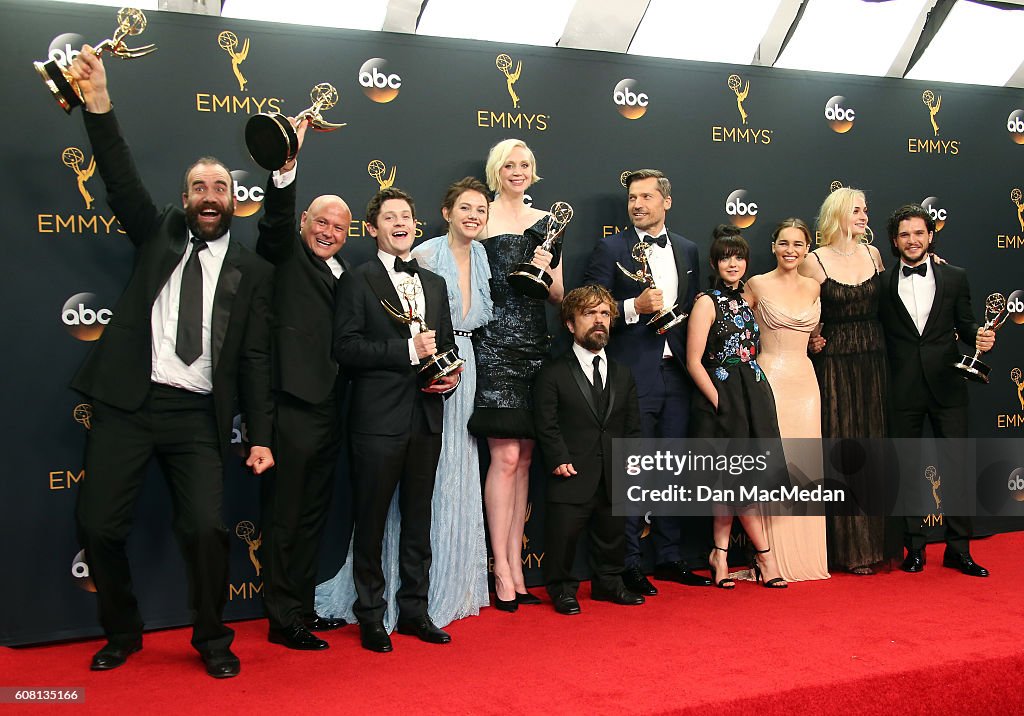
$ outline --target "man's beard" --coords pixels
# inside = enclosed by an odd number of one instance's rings
[[[190,206],[186,208],[186,223],[193,236],[204,241],[212,241],[224,236],[229,230],[232,218],[232,212],[225,213],[222,207],[205,205],[199,206]],[[219,212],[219,221],[211,228],[205,229],[200,225],[198,220],[200,212],[211,207]]]
[[[597,351],[602,349],[608,344],[608,335],[607,331],[597,328],[592,328],[584,337],[580,342],[581,346],[592,351]]]

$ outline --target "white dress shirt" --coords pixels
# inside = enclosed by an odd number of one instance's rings
[[[230,239],[230,232],[215,240],[208,241],[206,247],[198,256],[202,272],[203,294],[202,323],[202,353],[191,366],[185,365],[175,352],[181,282],[184,266],[195,248],[189,231],[189,241],[183,256],[158,294],[151,311],[152,351],[151,381],[203,394],[212,393],[212,316],[215,291]]]
[[[574,353],[588,381],[593,385],[593,361],[595,356],[599,356],[601,360],[599,364],[599,372],[601,376],[603,388],[607,388],[608,365],[606,353],[602,348],[597,354],[585,348],[574,341],[573,346]]]
[[[402,306],[393,307],[408,314],[409,309],[420,316],[425,317],[426,309],[425,297],[422,291],[422,284],[418,274],[411,276],[407,273],[394,271],[394,265],[396,257],[378,249],[377,256],[385,268],[389,278],[394,286],[399,298],[402,302]],[[419,291],[414,300],[415,304],[410,307],[399,285],[411,279],[414,281]],[[412,336],[408,343],[410,360],[411,365],[418,365],[420,362]],[[412,322],[409,326],[410,335],[414,336],[421,332],[421,325],[417,322]]]
[[[898,284],[898,293],[903,303],[915,324],[919,334],[922,334],[929,317],[935,295],[935,281],[934,270],[929,259],[922,264],[926,267],[926,275],[922,277],[916,274],[905,276],[902,269],[906,264],[900,261]]]

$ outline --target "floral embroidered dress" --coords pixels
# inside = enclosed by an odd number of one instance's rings
[[[700,391],[694,391],[689,425],[691,437],[704,438],[779,438],[779,433],[774,396],[766,378],[756,360],[760,350],[759,330],[751,309],[739,292],[728,289],[715,289],[706,293],[715,303],[716,318],[709,331],[703,363],[718,392],[719,404],[717,411]]]

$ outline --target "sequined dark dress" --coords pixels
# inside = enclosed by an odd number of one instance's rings
[[[513,438],[534,438],[531,392],[533,378],[550,352],[550,338],[547,325],[546,302],[525,297],[510,286],[506,278],[516,265],[529,258],[542,242],[548,219],[545,215],[522,234],[498,234],[484,241],[491,272],[491,295],[493,303],[493,319],[473,335],[477,366],[477,388],[473,415],[468,427],[473,434],[482,437]],[[560,243],[553,247],[552,266],[557,266],[560,256]]]

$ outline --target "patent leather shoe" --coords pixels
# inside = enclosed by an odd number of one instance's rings
[[[656,566],[653,576],[657,579],[665,581],[670,581],[689,586],[711,586],[713,581],[709,578],[703,577],[694,573],[689,569],[685,565],[682,561],[675,561]]]
[[[368,650],[380,653],[384,653],[391,652],[393,648],[391,640],[382,622],[375,622],[359,623],[362,647]]]
[[[207,674],[214,678],[220,679],[233,677],[238,675],[240,671],[240,659],[228,648],[215,649],[199,653],[206,668]]]
[[[958,553],[951,552],[947,550],[944,554],[943,562],[943,566],[959,570],[964,574],[977,577],[989,577],[989,570],[976,563],[968,552]]]
[[[399,620],[397,626],[397,631],[399,634],[415,636],[422,641],[435,644],[445,644],[451,641],[450,635],[436,626],[428,616],[423,616],[411,619]]]
[[[319,615],[315,615],[305,620],[305,626],[310,632],[329,631],[334,630],[346,626],[348,622],[345,619],[324,617]]]
[[[279,644],[293,650],[321,650],[329,648],[328,642],[318,638],[304,625],[298,624],[282,629],[269,629],[268,640],[272,643]]]
[[[567,593],[563,593],[553,598],[553,605],[556,612],[565,615],[576,615],[580,613],[580,606],[578,601],[575,596]]]
[[[635,594],[649,596],[654,596],[658,594],[658,591],[643,573],[638,566],[632,566],[625,569],[622,574],[623,581],[626,588]]]
[[[640,605],[645,603],[645,596],[636,593],[623,586],[614,591],[606,592],[598,590],[592,591],[591,598],[595,601],[605,601],[620,605]]]
[[[916,549],[908,548],[906,557],[901,565],[901,570],[910,573],[917,573],[922,572],[926,563],[925,553],[923,549]]]
[[[528,591],[524,593],[516,592],[515,599],[517,604],[526,606],[529,605],[538,605],[542,604],[542,600],[538,597]]]
[[[90,669],[94,671],[110,670],[122,666],[127,660],[129,656],[141,650],[142,646],[141,638],[126,644],[117,644],[113,642],[109,642],[98,651],[92,658]]]

